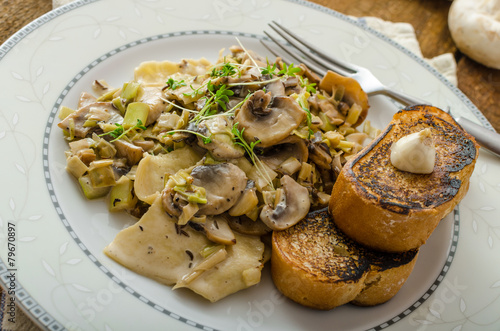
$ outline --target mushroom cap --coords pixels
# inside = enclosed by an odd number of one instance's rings
[[[289,176],[285,175],[280,179],[281,188],[284,192],[275,209],[267,203],[263,208],[260,215],[260,219],[269,227],[274,230],[283,230],[292,226],[305,217],[309,211],[310,205],[309,193],[308,189],[299,184]]]
[[[264,150],[264,154],[260,156],[260,160],[264,162],[274,170],[278,169],[281,164],[286,160],[291,157],[295,157],[300,163],[307,161],[309,155],[308,148],[306,144],[305,140],[295,135],[291,135],[271,147],[268,150]]]
[[[472,59],[486,66],[500,70],[500,0],[488,0],[484,1],[470,0],[455,0],[451,5],[448,17],[448,23],[451,35],[456,45],[461,51]]]
[[[198,145],[207,150],[217,159],[222,160],[234,159],[243,157],[244,151],[241,146],[234,144],[230,131],[231,127],[231,124],[225,116],[217,116],[213,118],[202,122],[199,126],[197,131],[207,136],[209,136],[211,141],[208,143],[204,142],[201,137],[198,137]]]
[[[293,130],[297,128],[302,121],[306,119],[306,113],[293,98],[286,96],[277,96],[271,99],[271,94],[258,90],[244,103],[238,112],[235,117],[235,122],[239,123],[239,129],[243,130],[243,136],[246,141],[253,142],[260,140],[259,147],[268,147],[275,144],[289,136]]]
[[[198,215],[215,215],[223,213],[232,207],[236,202],[246,187],[247,181],[246,174],[238,167],[229,163],[218,163],[220,164],[203,165],[194,167],[190,174],[193,178],[193,185],[204,187],[206,191],[207,204],[199,205]]]

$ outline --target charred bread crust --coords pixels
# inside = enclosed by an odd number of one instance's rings
[[[397,254],[373,252],[357,244],[338,230],[326,209],[309,213],[307,217],[292,227],[282,231],[274,231],[272,237],[271,271],[273,280],[279,291],[292,300],[307,307],[324,310],[328,310],[344,304],[350,302],[360,305],[374,305],[382,303],[393,297],[401,287],[413,268],[419,250]]]
[[[333,187],[329,208],[336,224],[342,231],[357,242],[376,250],[395,252],[402,252],[417,248],[424,244],[438,224],[457,204],[465,196],[478,154],[478,146],[473,137],[466,133],[446,112],[431,106],[413,106],[400,111],[394,115],[393,119],[384,131],[371,143],[345,164]],[[392,144],[404,136],[426,128],[431,128],[436,150],[436,160],[433,173],[427,175],[415,174],[399,170],[390,163],[390,151]]]
[[[365,286],[361,292],[351,303],[361,306],[373,306],[387,301],[396,295],[410,275],[416,263],[419,250],[415,249],[401,253],[392,253],[376,252],[366,248],[364,251],[370,263],[370,270],[365,281]]]

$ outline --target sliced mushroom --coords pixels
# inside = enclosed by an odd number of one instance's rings
[[[320,82],[321,78],[307,67],[305,64],[301,63],[299,66],[302,70],[302,76],[305,76],[308,80],[310,83],[314,83],[317,84]]]
[[[179,217],[182,213],[183,207],[188,204],[184,199],[180,199],[177,193],[171,187],[167,187],[162,191],[161,196],[162,206],[168,215],[172,217]]]
[[[139,89],[139,93],[137,97],[137,101],[140,102],[146,103],[150,108],[147,119],[145,125],[147,126],[155,122],[162,113],[167,107],[166,102],[162,100],[163,95],[162,94],[161,88],[152,86],[144,86]]]
[[[343,102],[339,103],[339,108],[348,108],[343,110],[343,112],[339,111],[328,99],[319,99],[317,102],[319,109],[324,113],[328,120],[332,125],[340,125],[344,122],[346,118],[345,114],[346,114],[349,108],[347,104]]]
[[[309,155],[309,159],[316,164],[319,168],[331,170],[332,157],[329,149],[327,145],[320,140],[314,139],[308,144]]]
[[[261,211],[260,218],[267,226],[274,230],[283,230],[292,226],[305,217],[309,211],[310,206],[309,191],[304,187],[299,184],[289,176],[285,175],[280,179],[281,188],[277,189],[276,199],[273,205],[266,204]]]
[[[265,90],[266,92],[270,92],[272,97],[280,96],[284,96],[285,94],[285,87],[282,81],[278,80],[270,83],[265,86]]]
[[[107,92],[108,92],[110,88],[106,81],[102,80],[94,80],[93,84],[92,82],[92,88],[93,90],[97,95],[101,96]]]
[[[208,239],[214,242],[226,245],[235,245],[236,241],[235,235],[229,226],[227,221],[225,217],[221,215],[208,216],[204,224],[204,228]]]
[[[78,103],[78,108],[81,108],[96,102],[96,98],[92,95],[90,93],[84,92],[82,93],[81,94]]]
[[[227,220],[230,227],[235,231],[244,234],[248,235],[261,236],[266,234],[272,231],[270,228],[259,219],[254,221],[248,217],[243,215],[244,216],[233,217],[229,217]]]
[[[250,213],[253,209],[257,207],[259,201],[257,196],[255,184],[253,180],[248,180],[247,184],[244,191],[240,196],[237,202],[230,208],[228,212],[230,216],[239,216],[244,215]]]
[[[234,144],[230,131],[231,129],[231,124],[225,116],[217,116],[213,118],[202,122],[198,127],[197,131],[205,136],[210,138],[210,142],[206,143],[201,137],[198,137],[198,145],[203,148],[208,150],[216,158],[220,160],[236,159],[244,156],[244,151],[241,146]]]
[[[191,172],[193,179],[193,185],[205,188],[207,201],[205,205],[200,205],[199,215],[215,215],[223,213],[232,207],[236,202],[246,187],[247,181],[246,174],[238,167],[229,163],[220,163],[218,164],[195,166]]]
[[[126,141],[120,139],[113,142],[113,143],[117,151],[118,156],[126,158],[130,166],[137,164],[141,159],[143,155],[143,149],[140,147]]]
[[[80,108],[76,111],[67,116],[65,119],[58,124],[59,127],[69,132],[72,125],[71,122],[73,122],[74,126],[73,130],[76,137],[83,138],[92,131],[94,127],[84,126],[84,125],[88,118],[91,108],[95,108],[108,113],[111,114],[109,122],[112,123],[118,122],[123,119],[119,112],[114,108],[110,102],[94,102]]]
[[[355,103],[361,107],[361,112],[359,116],[357,121],[352,125],[355,127],[362,123],[366,117],[368,112],[369,107],[368,98],[367,94],[363,91],[359,83],[354,79],[349,77],[345,77],[331,71],[328,71],[319,84],[320,89],[324,90],[328,93],[333,94],[340,87],[345,88],[343,99],[350,107]]]
[[[236,115],[235,122],[239,122],[239,129],[243,131],[243,135],[246,141],[255,142],[260,140],[259,147],[269,147],[286,138],[306,118],[306,113],[292,97],[280,96],[272,98],[270,93],[264,93],[261,89],[252,95],[243,105]]]
[[[306,141],[295,135],[291,135],[286,138],[273,146],[265,150],[264,151],[262,156],[259,156],[260,160],[264,162],[272,169],[276,171],[279,171],[281,165],[290,158],[295,158],[300,164],[307,161],[309,152],[305,142]]]
[[[285,95],[292,95],[293,93],[300,94],[301,92],[301,87],[299,83],[299,79],[295,76],[291,77],[289,77],[283,82],[285,89]]]

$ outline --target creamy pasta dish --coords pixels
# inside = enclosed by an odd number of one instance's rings
[[[216,62],[211,64],[207,59],[141,63],[134,71],[134,78],[120,86],[111,86],[104,80],[95,80],[89,92],[82,92],[77,106],[60,108],[60,126],[70,146],[66,152],[68,172],[74,176],[85,198],[106,200],[110,212],[126,212],[138,219],[136,223],[118,233],[116,237],[104,250],[107,256],[133,271],[174,288],[186,287],[213,302],[259,282],[262,268],[270,258],[269,236],[272,232],[286,229],[304,218],[309,211],[327,206],[336,177],[346,160],[360,150],[366,138],[373,137],[378,133],[365,118],[369,107],[367,97],[356,81],[331,72],[320,78],[303,65],[286,64],[279,58],[270,60],[240,46],[234,46],[221,51]]]

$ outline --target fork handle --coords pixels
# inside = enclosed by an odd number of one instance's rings
[[[429,105],[430,103],[426,101],[409,95],[405,93],[394,90],[389,88],[385,88],[385,89],[372,93],[373,94],[382,94],[392,98],[406,106],[422,104],[423,105]]]
[[[490,130],[467,119],[462,117],[457,117],[459,118],[455,118],[456,122],[460,124],[464,130],[473,136],[480,145],[489,151],[498,156],[500,156],[500,134],[496,132]]]

